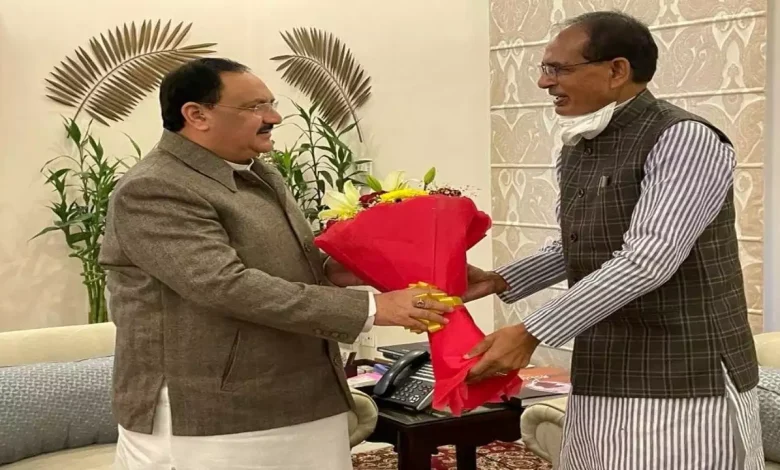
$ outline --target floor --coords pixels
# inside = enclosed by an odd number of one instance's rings
[[[551,464],[537,456],[521,445],[509,443],[495,442],[477,448],[477,459],[476,463],[479,470],[552,470]],[[353,470],[398,470],[398,457],[390,448],[379,445],[380,448],[370,452],[362,452],[371,446],[361,446],[352,457]],[[452,446],[443,446],[438,454],[432,457],[429,465],[419,467],[434,470],[457,470],[457,464],[456,449]]]
[[[365,442],[362,443],[357,445],[351,450],[353,454],[371,451],[392,446],[389,444],[383,443]]]
[[[367,452],[392,446],[390,444],[382,443],[364,442],[358,445],[351,449],[352,454]],[[515,442],[522,444],[522,439]]]

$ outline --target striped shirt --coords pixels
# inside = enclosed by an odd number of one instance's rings
[[[718,136],[702,123],[685,121],[667,128],[649,155],[644,166],[645,174],[641,184],[641,196],[634,210],[629,230],[625,234],[623,247],[607,262],[555,299],[546,304],[523,321],[527,330],[543,343],[555,347],[562,346],[584,331],[644,294],[658,288],[670,278],[688,256],[697,239],[718,214],[733,181],[732,175],[736,162],[733,148],[719,140]],[[535,254],[496,269],[509,285],[509,289],[498,297],[506,303],[511,303],[566,279],[566,273],[562,245],[560,238]],[[556,206],[556,214],[560,224],[560,196]],[[556,163],[559,180],[561,162]]]

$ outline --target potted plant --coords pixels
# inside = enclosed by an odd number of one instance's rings
[[[110,121],[119,122],[129,115],[148,93],[155,90],[165,75],[182,64],[215,51],[207,49],[215,44],[182,45],[192,25],[180,23],[171,29],[171,21],[164,25],[158,20],[155,24],[151,20],[143,22],[138,29],[134,23],[115,28],[88,40],[91,54],[81,47],[55,67],[46,81],[46,96],[56,102],[76,110],[72,118],[66,118],[64,124],[67,142],[72,150],[47,162],[42,170],[56,197],[49,207],[53,214],[53,224],[40,231],[34,238],[53,231],[61,232],[70,251],[69,257],[79,259],[89,304],[88,323],[108,321],[105,293],[106,276],[98,261],[109,197],[123,171],[142,156],[139,146],[130,138],[135,153],[130,160],[108,156],[100,141],[92,133],[92,121],[108,126]],[[88,125],[82,129],[77,120],[83,113],[91,117]]]

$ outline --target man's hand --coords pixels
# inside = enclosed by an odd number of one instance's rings
[[[364,282],[354,274],[332,258],[328,258],[324,266],[324,272],[329,281],[335,285],[340,287],[357,286],[364,285]]]
[[[468,287],[466,292],[461,299],[465,302],[469,302],[487,296],[495,294],[500,294],[508,289],[508,283],[498,274],[491,271],[484,271],[472,265],[468,265]]]
[[[520,324],[503,328],[487,336],[466,355],[467,359],[482,355],[482,359],[470,370],[467,379],[469,383],[477,382],[493,376],[507,373],[527,366],[534,351],[540,342],[527,331],[524,325]]]
[[[420,320],[426,320],[434,323],[445,324],[449,321],[440,314],[452,312],[452,307],[424,296],[430,290],[420,289],[405,289],[381,294],[375,295],[376,309],[374,324],[380,326],[401,326],[416,331],[427,331],[428,326]]]

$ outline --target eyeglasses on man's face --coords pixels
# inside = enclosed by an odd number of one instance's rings
[[[572,64],[549,64],[543,63],[539,65],[542,74],[549,77],[556,78],[563,74],[570,72],[581,66],[600,63],[606,62],[609,60],[594,60],[592,61],[588,61]]]
[[[200,103],[205,106],[212,107],[221,107],[242,110],[250,111],[254,114],[260,116],[265,116],[274,112],[275,112],[278,106],[278,101],[274,100],[270,102],[260,103],[253,106],[247,107],[243,107],[226,105],[215,103]]]

